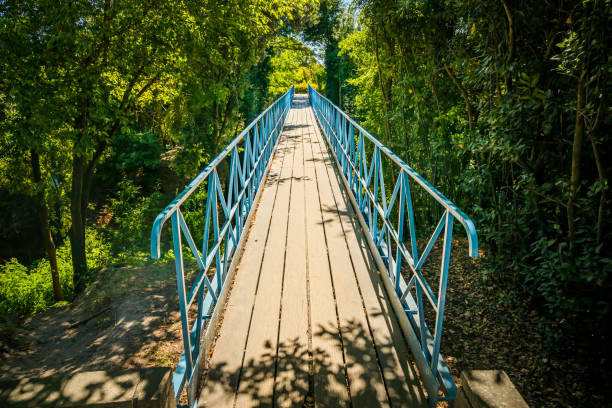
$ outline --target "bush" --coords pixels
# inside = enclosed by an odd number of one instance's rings
[[[13,258],[5,266],[0,268],[0,313],[6,313],[21,316],[27,316],[43,312],[55,304],[51,275],[51,269],[48,259],[42,259],[29,268],[19,263],[17,259]],[[94,229],[87,229],[86,241],[88,266],[91,270],[112,262],[110,246]],[[70,243],[68,242],[57,250],[58,271],[64,299],[69,300],[74,297],[74,293],[72,280],[73,276]]]
[[[2,269],[0,276],[0,311],[21,316],[46,310],[49,304],[53,299],[53,293],[52,288],[47,288],[51,283],[50,276],[46,277],[37,270],[29,271],[28,268],[22,265],[13,257]]]
[[[110,227],[104,233],[117,260],[123,262],[135,257],[139,259],[144,258],[148,259],[148,249],[151,226],[162,205],[167,201],[161,192],[156,191],[145,197],[141,192],[141,188],[125,177],[118,185],[116,196],[110,199],[107,212],[113,216]]]

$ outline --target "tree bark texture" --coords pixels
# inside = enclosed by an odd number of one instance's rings
[[[75,153],[73,159],[73,167],[71,197],[71,216],[72,220],[71,235],[71,248],[73,271],[73,281],[75,293],[79,293],[83,288],[84,283],[82,278],[86,275],[87,271],[85,236],[85,221],[83,217],[82,207],[83,199],[83,183],[86,170],[86,163],[85,158],[77,153]]]
[[[44,186],[42,182],[42,177],[40,165],[40,159],[39,154],[35,151],[31,149],[31,163],[33,174],[33,178],[38,190],[37,196],[38,202],[38,213],[40,225],[40,231],[42,240],[48,257],[51,270],[51,275],[54,294],[55,301],[60,301],[64,300],[59,275],[56,252],[56,247],[53,240],[49,225],[49,216],[46,203]]]
[[[572,148],[571,176],[570,177],[570,193],[567,205],[568,229],[568,237],[570,253],[575,256],[575,233],[576,229],[575,222],[575,205],[580,179],[580,165],[582,145],[584,130],[583,105],[583,90],[584,86],[583,81],[584,75],[584,71],[578,81],[576,104],[576,120]]]
[[[460,92],[463,98],[465,103],[468,116],[469,126],[470,131],[473,125],[473,117],[471,104],[466,90],[458,79],[453,73],[450,68],[449,64],[444,63],[443,67],[447,74],[456,86]]]

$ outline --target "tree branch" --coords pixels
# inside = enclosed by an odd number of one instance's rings
[[[454,83],[460,92],[463,98],[465,103],[468,116],[469,126],[470,131],[473,126],[472,106],[470,102],[469,97],[465,89],[460,82],[453,73],[447,63],[443,63],[443,68]]]

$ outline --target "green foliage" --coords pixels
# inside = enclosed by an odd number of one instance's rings
[[[301,0],[289,3],[279,0],[253,3],[247,0],[188,2],[173,1],[71,2],[17,0],[0,3],[0,70],[3,74],[0,83],[0,177],[0,189],[6,183],[11,194],[27,194],[38,199],[40,207],[67,209],[65,197],[70,199],[69,211],[61,211],[56,236],[61,241],[69,230],[72,243],[75,284],[80,285],[80,275],[86,272],[86,240],[84,233],[96,204],[106,205],[110,194],[125,175],[132,177],[149,195],[156,186],[143,180],[159,169],[161,150],[166,150],[181,175],[193,175],[202,164],[217,154],[220,146],[237,132],[245,118],[241,116],[241,99],[252,89],[248,80],[263,76],[250,74],[277,33],[312,8],[316,1]],[[33,184],[28,159],[30,153],[41,156],[42,174]],[[108,164],[101,171],[106,190],[98,190],[94,182],[99,162]],[[58,186],[59,194],[46,191],[52,180]],[[110,161],[115,161],[118,175],[112,174]],[[258,103],[264,105],[266,95],[260,95]]]
[[[243,98],[240,103],[239,112],[244,119],[244,123],[250,123],[263,111],[268,104],[269,100],[268,90],[269,86],[268,76],[271,69],[270,65],[271,49],[269,46],[265,51],[262,58],[249,72],[245,80],[246,84]]]
[[[299,23],[317,4],[315,0],[251,2],[246,0],[190,2],[171,1],[71,2],[17,0],[0,3],[0,72],[0,176],[1,208],[11,211],[2,218],[1,239],[7,242],[40,233],[38,216],[48,219],[54,241],[60,245],[70,236],[75,284],[79,285],[97,249],[84,232],[97,228],[110,243],[114,256],[141,261],[146,250],[147,230],[154,215],[198,169],[216,155],[224,143],[233,136],[269,102],[268,85],[271,46],[278,34]],[[29,260],[42,255],[39,240],[25,240],[31,242]],[[41,177],[33,176],[30,158],[40,157]],[[15,249],[2,241],[1,256],[9,258],[15,255]],[[24,197],[31,201],[32,211],[13,204]]]
[[[390,1],[362,1],[358,30],[340,35],[338,55],[348,57],[354,66],[346,82],[355,87],[353,114],[370,131],[474,218],[484,249],[487,271],[504,291],[514,291],[546,311],[548,322],[564,322],[547,329],[549,347],[570,329],[591,336],[600,336],[609,320],[610,261],[610,219],[607,176],[612,169],[604,158],[610,155],[609,113],[612,87],[612,66],[609,58],[612,12],[609,1],[589,0],[567,9],[556,3],[520,4],[508,1],[412,2]],[[420,221],[435,222],[435,216],[417,196],[415,207]],[[334,35],[325,24],[317,27],[327,33],[329,52],[333,52]],[[337,21],[332,2],[326,2],[328,21]]]
[[[330,100],[342,108],[351,112],[351,108],[355,90],[348,80],[351,76],[354,67],[349,57],[340,53],[339,42],[353,31],[355,25],[353,9],[344,9],[341,0],[322,0],[319,5],[317,14],[304,29],[303,34],[305,40],[323,49],[323,61],[325,68],[325,81],[324,93]]]
[[[53,292],[51,286],[51,281],[49,273],[45,275],[37,271],[28,274],[28,268],[20,264],[17,260],[13,258],[3,267],[0,276],[0,310],[5,313],[12,313],[21,316],[46,310],[48,306],[53,300]]]
[[[148,247],[150,236],[150,229],[154,219],[159,211],[160,206],[164,204],[163,200],[164,196],[158,192],[154,192],[146,197],[141,194],[141,188],[125,177],[118,185],[118,190],[115,197],[111,198],[109,204],[106,208],[107,214],[112,217],[111,224],[112,228],[108,228],[106,233],[109,237],[113,250],[122,260],[130,255],[145,251]]]
[[[113,259],[113,255],[109,244],[97,230],[93,229],[87,229],[86,235],[88,267],[94,269],[111,263]]]
[[[309,83],[318,89],[323,78],[324,68],[317,62],[311,49],[302,44],[301,42],[293,38],[285,37],[281,37],[275,43],[273,47],[275,53],[270,62],[271,70],[268,77],[269,85],[269,94],[274,97],[278,97],[287,91],[293,84],[296,88],[295,93],[307,93],[307,86]]]
[[[160,158],[162,151],[157,135],[152,132],[138,133],[132,132],[128,131],[119,135],[113,146],[116,155],[114,159],[118,169],[128,172],[136,172],[144,168],[149,169],[157,169],[160,165]]]
[[[43,312],[53,305],[65,304],[64,302],[56,303],[54,299],[54,295],[51,278],[51,270],[48,260],[44,259],[30,267],[22,265],[17,259],[13,258],[0,268],[0,313],[7,313],[19,316],[25,316]],[[88,266],[93,269],[98,268],[111,262],[112,258],[110,245],[104,240],[100,234],[92,229],[87,230]],[[68,241],[64,246],[58,248],[57,257],[60,281],[63,293],[66,299],[72,299],[74,295],[72,280],[72,266],[70,245]]]

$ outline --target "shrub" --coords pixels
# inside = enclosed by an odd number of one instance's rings
[[[50,265],[48,259],[42,259],[29,268],[19,263],[17,259],[12,258],[5,266],[0,268],[0,313],[6,313],[21,316],[33,315],[45,311],[55,304]],[[88,228],[86,238],[88,267],[92,270],[112,262],[110,246],[100,235],[96,230]],[[69,300],[74,297],[74,293],[72,280],[73,276],[70,243],[68,242],[57,249],[58,270],[62,289],[65,299]]]

